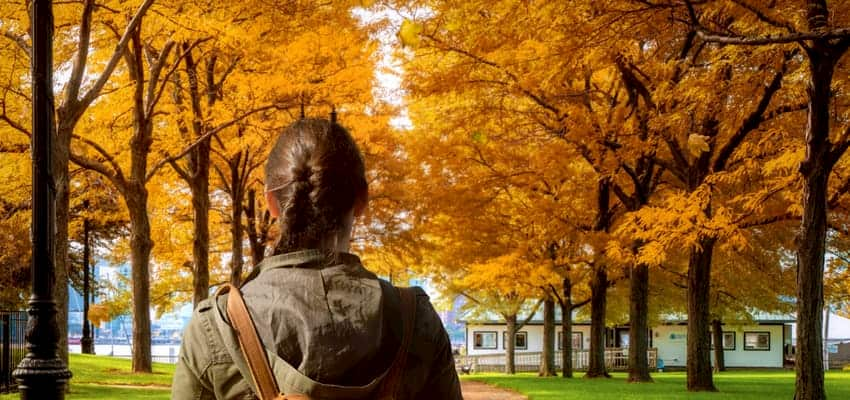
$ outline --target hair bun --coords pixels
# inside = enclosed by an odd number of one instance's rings
[[[328,120],[314,119],[303,119],[293,123],[281,133],[269,154],[265,169],[266,173],[266,186],[279,206],[281,235],[275,249],[276,254],[289,251],[322,246],[325,239],[345,226],[345,220],[353,208],[359,196],[364,196],[368,187],[365,177],[365,167],[362,156],[350,134],[341,126]]]
[[[309,182],[313,171],[309,165],[303,164],[296,167],[293,172],[292,177],[292,182]]]

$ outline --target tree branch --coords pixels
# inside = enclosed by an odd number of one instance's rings
[[[78,34],[78,48],[73,64],[71,73],[67,85],[66,98],[75,101],[78,99],[80,86],[85,72],[87,62],[91,33],[92,15],[94,7],[94,0],[85,0],[80,24]]]
[[[782,35],[771,35],[750,37],[746,36],[729,36],[709,31],[701,27],[696,30],[700,38],[707,42],[735,45],[747,45],[752,46],[774,44],[800,43],[809,40],[819,41],[833,39],[845,39],[850,37],[850,28],[844,28],[821,32],[809,33],[811,32],[804,32]]]
[[[840,136],[835,145],[833,145],[829,152],[829,157],[828,161],[831,165],[835,165],[843,155],[850,146],[850,124],[848,124],[843,132]]]
[[[540,306],[545,301],[541,298],[535,305],[525,320],[520,323],[518,321],[516,329],[519,330],[527,324],[533,318]]]
[[[592,299],[588,298],[579,302],[573,303],[571,311],[584,306],[585,305],[590,303]]]
[[[3,102],[2,107],[3,109],[1,114],[0,112],[0,120],[5,121],[9,126],[18,131],[22,133],[28,137],[31,137],[31,132],[22,125],[12,120],[7,116],[5,108],[5,102]]]
[[[72,134],[72,138],[82,142],[87,145],[94,149],[98,153],[107,161],[112,168],[114,172],[115,177],[120,180],[124,180],[121,168],[120,167],[112,154],[107,151],[101,146],[97,143],[93,141],[75,134]]]
[[[770,82],[767,86],[756,108],[748,115],[739,128],[719,151],[713,165],[713,172],[723,171],[730,157],[743,141],[749,133],[758,128],[763,120],[763,115],[775,95],[782,86],[782,81],[787,69],[787,64],[793,57],[797,51],[789,51],[784,53],[784,58],[780,70],[776,72]]]
[[[798,33],[792,24],[788,22],[778,20],[766,14],[766,13],[745,1],[743,0],[732,0],[732,2],[749,11],[755,15],[758,19],[775,27],[782,28],[786,30],[790,33]]]
[[[179,176],[185,181],[190,183],[192,180],[192,176],[183,168],[177,163],[177,159],[172,159],[167,159],[168,162]]]
[[[159,102],[171,77],[179,67],[181,61],[196,47],[202,43],[211,39],[208,37],[206,38],[198,39],[187,49],[180,54],[164,77],[162,79],[162,85],[160,85],[159,89],[153,100],[149,102],[149,110],[152,110],[155,105]],[[174,43],[170,41],[169,42],[173,48]]]
[[[503,73],[511,79],[517,86],[523,94],[545,109],[553,113],[557,118],[561,118],[561,112],[559,108],[548,102],[542,97],[519,85],[520,80],[516,75],[509,71],[499,64],[480,56],[474,54],[466,50],[449,45],[432,35],[423,35],[443,48],[441,49],[460,54],[486,65],[495,68]]]
[[[93,160],[81,155],[71,152],[69,155],[70,160],[82,168],[96,172],[110,180],[120,191],[125,187],[126,182],[114,175],[103,163]]]
[[[12,144],[0,142],[0,153],[20,154],[27,153],[30,149],[30,145],[21,143],[16,144]]]
[[[175,41],[168,40],[150,68],[150,74],[146,96],[147,101],[145,115],[150,117],[159,100],[170,77],[170,75],[175,69],[171,69],[162,79],[162,85],[159,84],[161,72],[172,49],[175,45]],[[179,64],[179,60],[175,62],[175,65]]]
[[[27,42],[24,36],[20,36],[9,30],[3,31],[3,36],[13,41],[20,49],[24,51],[27,57],[31,59],[32,55],[31,56],[32,51],[30,46]]]
[[[277,104],[260,107],[246,112],[240,116],[220,125],[214,129],[212,129],[199,137],[193,142],[176,155],[172,156],[165,152],[165,157],[152,167],[146,176],[145,180],[149,181],[161,167],[170,162],[175,161],[183,157],[204,141],[225,129],[254,114],[271,109],[279,109],[283,107],[280,105]]]
[[[132,34],[137,28],[141,22],[143,16],[155,0],[144,0],[144,2],[139,8],[129,22],[105,68],[101,74],[93,85],[78,103],[82,109],[86,108],[97,98],[124,54],[127,45],[131,38]]]

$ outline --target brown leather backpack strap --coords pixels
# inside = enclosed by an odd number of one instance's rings
[[[243,355],[246,360],[259,395],[260,400],[272,400],[277,398],[280,393],[278,386],[269,364],[266,353],[240,292],[238,288],[228,283],[218,291],[221,293],[230,292],[227,303],[227,314],[235,331]]]
[[[416,303],[416,292],[414,288],[396,288],[400,297],[403,331],[403,337],[399,348],[379,391],[378,399],[394,399],[398,388],[402,378],[410,344],[413,338],[417,304]]]

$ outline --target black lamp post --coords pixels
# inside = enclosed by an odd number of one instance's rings
[[[51,0],[33,0],[31,4],[32,26],[32,130],[33,189],[32,196],[32,295],[29,302],[26,338],[28,352],[13,374],[19,383],[22,400],[43,400],[64,399],[65,385],[72,375],[57,353],[58,331],[55,303],[53,299],[54,277],[54,238],[55,210],[51,151],[54,132],[54,108],[52,70],[53,17]]]
[[[84,237],[83,250],[83,278],[84,282],[83,295],[84,304],[81,346],[81,352],[84,354],[94,354],[93,343],[89,320],[89,301],[91,289],[90,288],[90,267],[89,262],[91,257],[90,252],[90,221],[86,217],[83,222]],[[84,208],[88,209],[88,200],[84,201]]]

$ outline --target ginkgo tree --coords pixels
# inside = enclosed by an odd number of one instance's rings
[[[71,140],[77,125],[88,109],[105,92],[113,89],[106,86],[124,54],[123,50],[130,40],[130,35],[155,0],[146,0],[132,3],[113,1],[98,7],[93,0],[65,3],[57,7],[54,13],[56,26],[61,27],[54,33],[58,41],[78,45],[58,46],[54,54],[55,65],[64,66],[69,70],[68,78],[57,97],[56,122],[56,138],[53,149],[53,172],[56,194],[56,231],[55,240],[57,253],[53,263],[56,282],[67,282],[68,216],[70,200],[69,175],[69,152]],[[21,134],[29,136],[28,107],[30,100],[26,92],[28,85],[28,63],[30,56],[30,44],[28,3],[9,3],[0,4],[0,19],[5,53],[3,58],[4,68],[13,67],[9,74],[4,74],[3,90],[2,119],[6,126]],[[55,293],[59,331],[59,356],[67,360],[67,291],[60,290]],[[91,43],[103,37],[110,37],[118,34],[116,47],[98,46],[92,49]],[[105,29],[99,28],[95,21],[104,22]],[[95,59],[102,65],[93,66]]]

